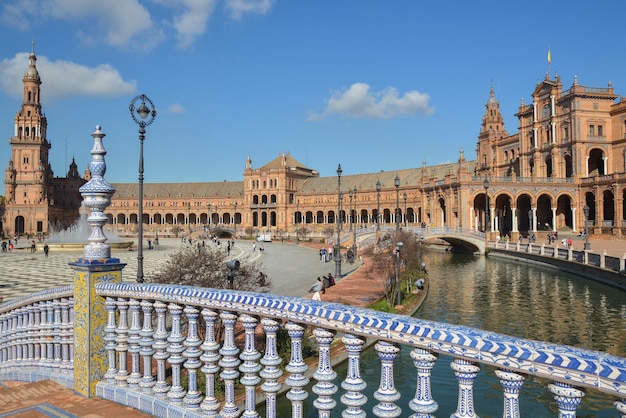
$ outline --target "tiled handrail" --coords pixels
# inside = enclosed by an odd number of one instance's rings
[[[50,379],[62,384],[69,388],[73,388],[73,349],[74,345],[73,330],[73,285],[46,290],[24,297],[15,299],[0,305],[0,380],[32,381]]]
[[[346,391],[341,398],[346,416],[366,416],[360,407],[365,404],[364,385],[359,369],[360,354],[366,337],[378,339],[375,347],[381,362],[381,383],[374,396],[379,402],[370,413],[379,417],[403,415],[397,402],[401,397],[393,382],[394,362],[402,346],[409,346],[417,371],[415,396],[408,404],[418,417],[429,417],[439,408],[431,393],[431,371],[439,355],[453,356],[452,368],[457,378],[459,391],[457,416],[474,416],[473,383],[482,365],[494,366],[507,404],[505,417],[519,416],[519,392],[527,375],[547,378],[561,415],[573,416],[586,388],[616,396],[615,408],[623,414],[626,410],[626,359],[599,352],[517,338],[475,329],[312,300],[255,293],[147,284],[106,284],[97,284],[95,292],[106,298],[108,321],[105,338],[108,367],[104,382],[97,384],[98,395],[159,416],[175,411],[184,411],[187,416],[238,416],[241,412],[234,399],[237,378],[245,393],[245,416],[255,416],[257,389],[261,389],[266,397],[267,417],[275,417],[276,395],[282,386],[277,380],[282,374],[276,347],[276,334],[283,321],[291,339],[291,360],[285,367],[293,416],[302,417],[302,402],[310,395],[304,390],[310,380],[305,375],[307,367],[302,358],[302,339],[307,326],[311,326],[318,345],[319,357],[313,390],[317,397],[314,403],[321,416],[328,416],[337,405],[332,396],[339,389],[333,382],[336,375],[330,364],[330,347],[337,333],[343,333],[342,341],[348,354],[348,374],[340,386]],[[256,350],[255,337],[259,323],[265,332],[265,355]],[[246,337],[241,351],[235,342],[235,330],[238,321]],[[221,404],[214,389],[217,377],[224,381],[224,400]],[[198,327],[200,315],[206,324],[204,341],[199,338]],[[220,318],[225,337],[220,345],[215,333]],[[200,373],[207,381],[204,395],[196,388]],[[171,368],[171,381],[166,379],[166,365]],[[187,371],[187,381],[183,384],[182,369]],[[152,371],[153,361],[156,365],[156,376]]]
[[[610,256],[604,251],[601,253],[596,253],[589,251],[560,247],[557,242],[552,246],[544,244],[512,242],[504,241],[506,242],[489,242],[489,248],[533,254],[545,257],[559,259],[579,263],[612,271],[618,273],[626,272],[626,253],[620,257]]]

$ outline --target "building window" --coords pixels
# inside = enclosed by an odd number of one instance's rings
[[[603,137],[604,136],[603,133],[603,127],[602,125],[598,125],[597,127],[598,135],[599,137]]]
[[[24,164],[28,164],[29,163],[29,159],[28,157],[24,157],[23,162]]]
[[[589,128],[589,135],[590,137],[594,137],[595,135],[595,125],[590,125]]]

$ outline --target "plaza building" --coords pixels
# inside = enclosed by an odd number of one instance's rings
[[[257,168],[247,156],[242,181],[178,183],[148,183],[144,185],[143,219],[138,219],[138,185],[134,183],[116,183],[111,205],[107,210],[111,229],[121,234],[135,234],[139,221],[143,223],[144,237],[182,234],[200,230],[227,237],[269,235],[274,239],[293,239],[297,232],[300,239],[332,237],[340,220],[346,228],[409,227],[446,227],[486,231],[491,239],[507,236],[514,240],[521,235],[584,231],[586,218],[589,234],[622,236],[626,231],[626,99],[615,94],[611,83],[602,88],[581,86],[576,78],[566,90],[559,76],[547,74],[533,89],[531,103],[521,102],[517,110],[518,133],[507,133],[499,104],[491,87],[476,144],[476,159],[467,161],[461,148],[455,163],[427,165],[425,161],[415,167],[393,171],[343,175],[339,167],[336,175],[322,177],[316,170],[305,166],[290,154],[282,154]],[[68,223],[69,218],[77,218],[80,204],[78,189],[90,177],[88,170],[81,179],[73,162],[66,178],[55,178],[47,159],[51,145],[46,139],[46,120],[41,111],[39,92],[40,79],[35,66],[36,59],[33,51],[24,81],[24,102],[15,119],[15,134],[10,139],[12,154],[5,176],[6,198],[2,229],[6,237],[21,233],[47,233],[49,222]]]

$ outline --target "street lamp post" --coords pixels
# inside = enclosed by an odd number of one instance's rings
[[[296,212],[294,217],[295,229],[295,243],[298,244],[299,244],[298,228],[298,222],[299,204],[299,200],[297,200]]]
[[[583,207],[583,211],[585,218],[585,239],[584,250],[591,250],[591,247],[589,242],[588,225],[588,221],[590,209],[588,205],[587,204]]]
[[[379,231],[380,229],[380,200],[381,184],[379,180],[378,180],[376,184],[377,198],[377,207],[376,226],[376,230]]]
[[[338,205],[337,228],[337,237],[336,246],[334,251],[335,261],[335,277],[341,277],[341,261],[340,244],[341,222],[341,177],[342,171],[340,163],[337,170],[338,182]]]
[[[146,95],[142,94],[133,98],[129,106],[130,113],[132,118],[139,126],[139,142],[140,142],[138,178],[139,189],[138,194],[138,215],[139,219],[138,226],[138,254],[137,277],[136,281],[140,283],[144,282],[143,263],[143,189],[144,175],[143,146],[146,130],[145,128],[153,122],[157,114],[156,108],[153,103]],[[137,108],[136,105],[139,101],[141,103]]]
[[[187,220],[188,230],[190,234],[192,231],[191,227],[190,214],[190,202],[187,202]]]
[[[489,241],[488,240],[487,233],[488,235],[488,227],[489,213],[488,215],[489,207],[488,198],[489,180],[486,176],[484,181],[485,197],[485,214],[484,218],[485,222],[484,228],[485,238],[485,242]]]
[[[397,239],[399,235],[400,223],[400,218],[399,214],[400,210],[399,205],[399,193],[400,179],[398,175],[395,176],[394,182],[396,189],[396,207],[395,211],[396,233],[396,237]]]
[[[209,202],[207,205],[208,216],[207,221],[207,225],[209,237],[210,240],[212,236],[211,227],[211,205]]]
[[[405,229],[407,226],[407,194],[406,191],[403,195],[404,203],[404,223]]]
[[[400,267],[401,265],[401,250],[403,246],[403,242],[396,242],[396,272],[397,294],[397,305],[400,306],[402,302],[401,281]]]
[[[355,218],[353,224],[354,229],[354,233],[353,238],[354,236],[353,243],[353,257],[356,258],[357,252],[356,254],[357,248],[357,243],[356,245],[357,237],[356,219],[357,213],[357,202],[356,198],[357,190],[356,186],[354,186],[353,191],[354,200],[354,204]]]
[[[349,234],[352,234],[353,218],[352,220],[353,202],[353,190],[349,188]]]
[[[237,202],[234,202],[234,210],[233,221],[234,231],[235,239],[237,236],[237,227],[236,216],[237,206]]]

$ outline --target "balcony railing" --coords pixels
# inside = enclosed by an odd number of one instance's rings
[[[602,392],[617,398],[614,407],[623,414],[626,409],[626,359],[598,352],[528,340],[470,328],[307,299],[233,291],[147,284],[104,283],[96,285],[96,292],[106,300],[102,314],[107,320],[103,338],[107,370],[96,388],[97,395],[156,416],[240,416],[257,416],[256,409],[260,400],[265,399],[266,417],[276,417],[276,398],[284,388],[292,405],[293,416],[301,418],[303,401],[312,394],[307,392],[309,366],[303,357],[302,342],[307,328],[311,328],[318,347],[312,392],[317,396],[313,404],[321,416],[329,417],[332,411],[344,410],[344,416],[409,416],[399,405],[401,396],[394,383],[394,362],[403,346],[408,348],[415,365],[415,388],[408,403],[415,416],[431,417],[439,407],[432,395],[431,372],[440,356],[452,357],[452,378],[456,378],[459,392],[456,416],[470,416],[463,411],[474,411],[474,382],[479,372],[494,373],[502,386],[506,417],[520,417],[519,393],[528,375],[548,379],[547,389],[552,393],[561,416],[573,416],[585,390]],[[72,301],[68,287],[0,305],[0,379],[37,380],[60,376],[68,377],[73,369],[83,367],[72,361],[74,333],[83,335],[82,324],[73,324]],[[371,411],[363,411],[365,385],[360,373],[360,355],[367,339],[374,340],[381,367],[379,386],[374,395],[378,403]],[[341,384],[342,394],[339,406],[332,396],[340,389],[335,383],[336,374],[331,364],[331,346],[339,336],[349,362],[348,372]],[[282,370],[276,344],[278,330],[285,327],[290,339],[291,358]],[[257,337],[262,329],[265,348],[263,354],[257,350]],[[216,390],[217,381],[223,382],[223,395]],[[206,390],[199,391],[200,380],[206,381]],[[243,393],[239,403],[236,393]]]

